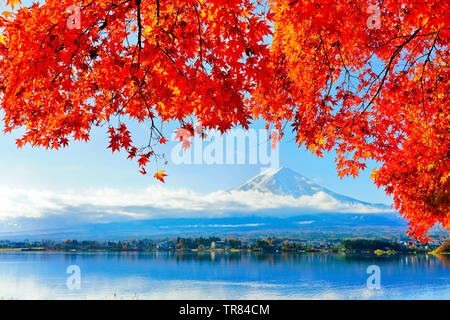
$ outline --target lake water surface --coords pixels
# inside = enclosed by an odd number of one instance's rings
[[[0,252],[0,299],[272,299],[450,299],[450,257],[427,255],[403,255],[385,256],[317,253],[309,254],[213,253],[141,253],[125,252],[121,253],[105,252],[79,253],[59,252]],[[367,273],[367,267],[377,265],[380,271],[380,289],[367,288],[367,279],[372,275]],[[71,274],[66,273],[68,266],[78,266],[80,271],[80,289],[66,283]]]

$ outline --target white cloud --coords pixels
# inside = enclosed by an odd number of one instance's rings
[[[310,220],[306,221],[300,221],[296,222],[297,224],[304,225],[311,224],[315,222],[314,220]]]
[[[212,217],[223,216],[231,212],[238,212],[245,215],[257,211],[262,214],[274,209],[280,209],[299,208],[324,212],[361,213],[371,213],[387,211],[373,206],[355,202],[348,202],[336,199],[330,195],[320,191],[311,196],[305,195],[298,198],[291,196],[268,194],[256,191],[219,191],[204,195],[185,189],[171,189],[160,186],[153,186],[140,190],[126,191],[109,188],[93,188],[82,190],[51,191],[32,189],[15,189],[0,185],[0,220],[4,221],[13,218],[40,218],[50,215],[63,215],[68,213],[84,215],[86,219],[107,221],[112,217],[120,217],[130,219],[146,219],[158,217]],[[277,213],[279,215],[286,211],[288,215],[290,210],[284,210]]]

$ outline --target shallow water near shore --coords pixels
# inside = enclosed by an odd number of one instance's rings
[[[221,253],[217,252],[189,253],[155,252],[150,253],[134,252],[0,252],[0,299],[450,299],[450,256],[418,255],[390,255],[315,253],[290,254],[278,253]],[[368,271],[369,266],[379,266],[379,289],[368,288],[367,281],[374,273]],[[72,282],[74,275],[79,281],[79,287]],[[73,268],[67,272],[70,265],[81,273],[75,274]]]

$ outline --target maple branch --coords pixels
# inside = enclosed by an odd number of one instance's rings
[[[354,87],[351,81],[351,78],[358,78],[354,76],[353,77],[347,66],[342,52],[341,49],[339,39],[336,44],[337,48],[338,48],[339,54],[340,57],[344,68],[346,72],[345,75],[348,78],[347,91],[350,91],[350,84],[353,88]]]
[[[137,15],[138,33],[138,49],[139,47],[138,56],[138,65],[140,62],[140,52],[142,49],[142,30],[141,11],[141,0],[135,0],[135,2],[137,6]]]
[[[331,92],[331,90],[333,86],[333,69],[329,60],[328,55],[327,49],[325,47],[321,33],[319,35],[321,42],[321,46],[324,50],[325,55],[327,62],[328,67],[330,72],[330,84],[329,89],[326,96],[325,101],[327,100]]]
[[[196,13],[198,26],[199,40],[199,47],[200,61],[200,65],[203,70],[205,70],[203,64],[203,59],[202,44],[201,25],[200,19],[197,7],[196,8],[195,4],[192,4],[194,9]],[[196,74],[198,70],[198,66],[197,66],[195,74]]]
[[[163,137],[163,135],[161,131],[157,128],[154,122],[154,117],[151,110],[150,106],[149,106],[146,98],[142,90],[142,89],[141,85],[139,88],[140,94],[143,100],[146,107],[148,114],[149,112],[149,117],[152,123],[152,125],[151,130],[155,129],[160,136],[161,137]],[[150,138],[151,140],[151,136],[152,136],[151,134]]]
[[[409,35],[403,35],[399,36],[396,36],[390,39],[384,43],[380,45],[371,47],[372,46],[368,46],[368,48],[379,49],[384,46],[397,39],[404,38],[408,38],[411,36]],[[416,34],[415,37],[426,37],[437,33],[435,32],[430,32],[432,33],[424,34]]]
[[[426,68],[426,66],[430,61],[430,56],[432,52],[435,47],[436,42],[439,36],[439,32],[441,31],[438,31],[435,37],[430,50],[429,51],[423,66],[422,69],[421,76],[419,81],[421,86],[422,101],[422,105],[426,123],[428,124],[427,113],[425,107],[424,89],[423,82],[424,72]]]
[[[363,110],[359,115],[362,115],[372,104],[376,97],[378,97],[380,93],[386,79],[390,71],[391,66],[393,62],[399,53],[400,53],[404,46],[406,46],[417,34],[422,28],[423,27],[419,27],[406,41],[399,45],[393,53],[387,65],[382,71],[383,72],[384,70],[384,74],[382,79],[375,94],[372,98],[369,103]],[[377,80],[379,77],[378,75]]]
[[[410,55],[407,60],[403,69],[403,72],[405,72],[415,64],[421,57],[417,58],[415,58],[413,62],[408,66],[408,65],[413,57],[414,55],[414,53],[419,45],[423,42],[424,39],[423,38],[419,41],[418,41],[416,45],[410,53]]]
[[[173,65],[176,65],[176,62],[175,61],[170,55],[167,51],[160,47],[159,49],[170,59]],[[177,71],[183,76],[185,76],[184,72],[179,68],[177,68]]]
[[[156,4],[157,10],[156,14],[157,20],[157,25],[159,26],[160,10],[160,4],[159,0],[156,0]]]
[[[436,52],[439,54],[442,59],[447,65],[448,67],[449,63],[450,62],[447,62],[447,59],[442,55],[441,51],[437,48],[436,47]],[[448,56],[448,52],[447,50],[447,54]]]

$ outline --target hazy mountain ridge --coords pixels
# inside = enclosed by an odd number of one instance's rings
[[[379,236],[404,235],[407,228],[405,223],[396,216],[381,215],[335,214],[325,213],[320,215],[314,214],[307,214],[291,218],[259,217],[254,216],[233,218],[192,218],[144,220],[75,226],[70,228],[37,230],[22,232],[0,233],[0,239],[16,240],[21,239],[39,240],[44,239],[63,240],[67,239],[88,240],[110,240],[128,238],[145,238],[187,236],[197,237],[202,236],[226,236],[230,235],[241,236],[286,236],[331,235],[342,237],[351,235],[370,236],[381,235]]]

